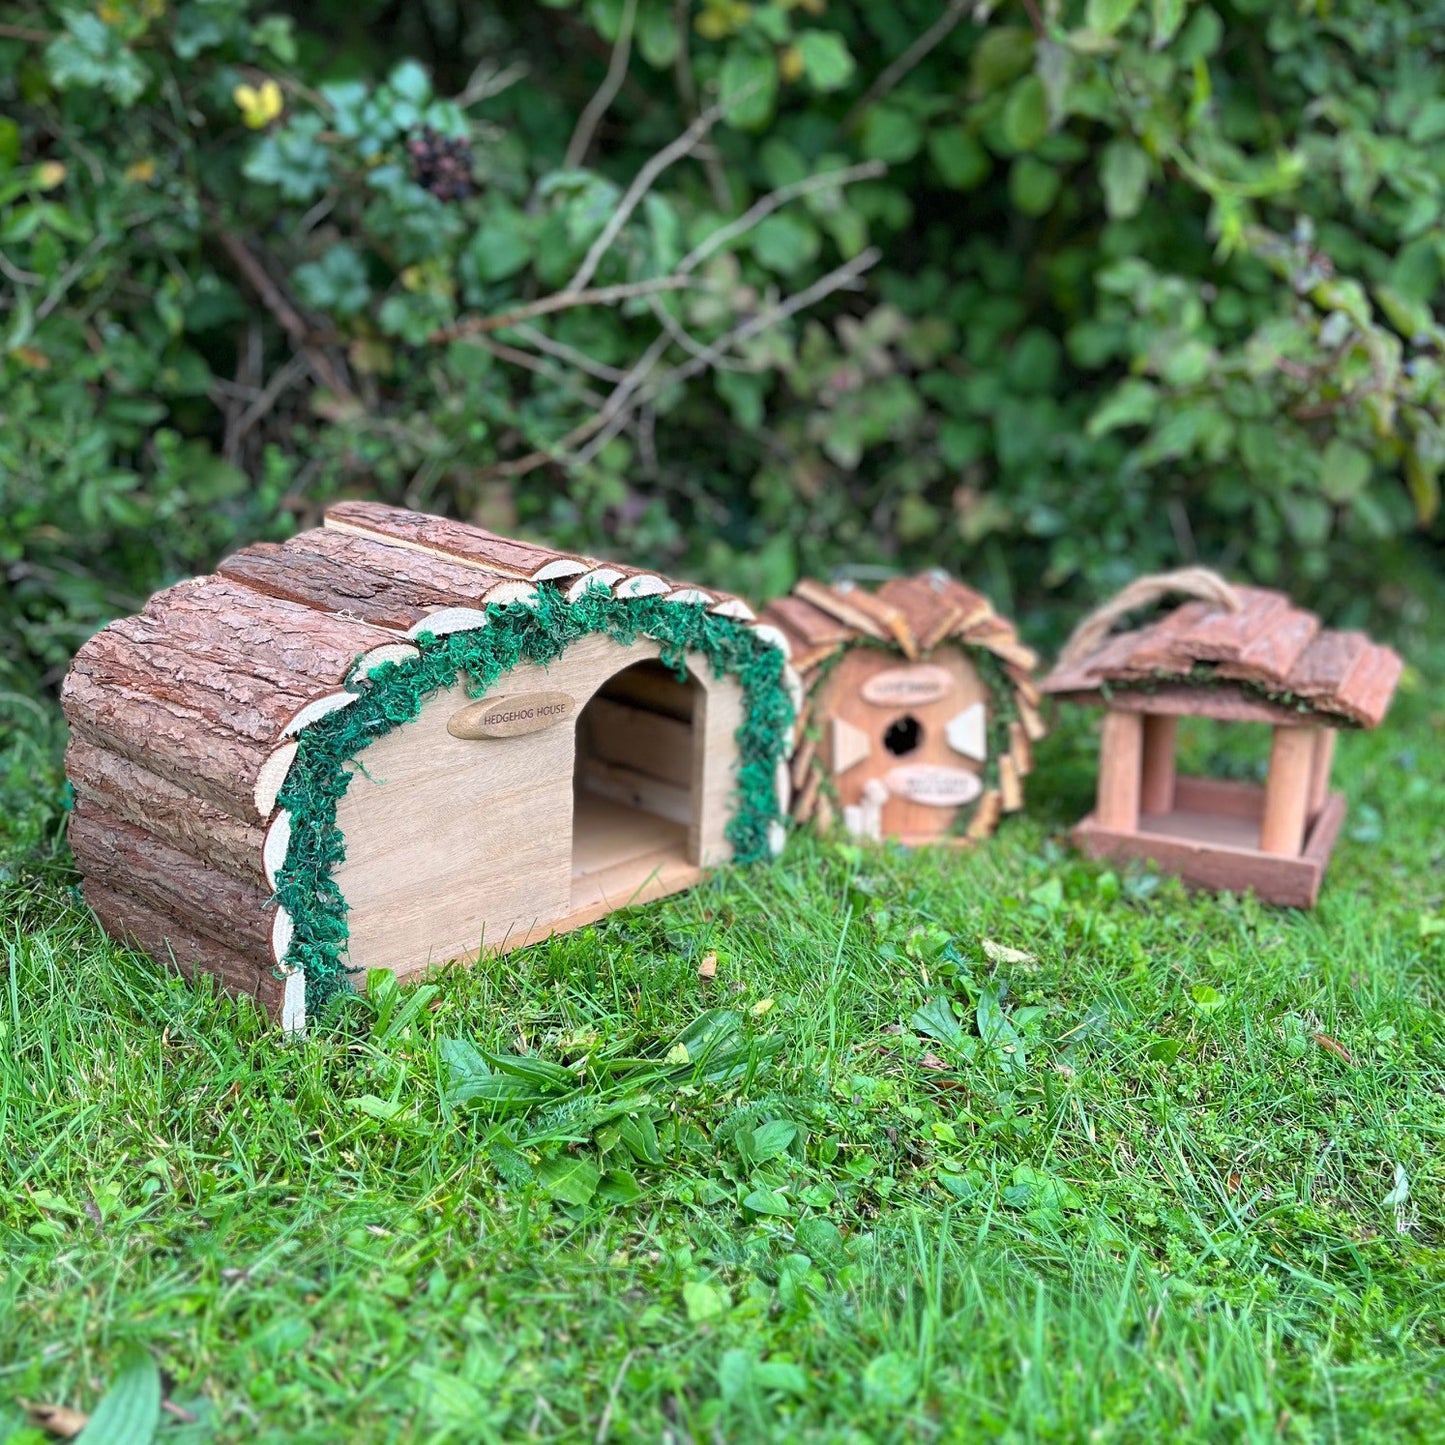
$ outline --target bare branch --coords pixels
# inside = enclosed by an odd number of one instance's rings
[[[597,126],[615,99],[626,77],[630,59],[637,0],[624,0],[624,6],[606,75],[580,116],[564,155],[563,167],[571,170],[581,165],[589,149]]]
[[[716,104],[705,111],[679,136],[651,157],[640,169],[565,289],[575,291],[585,288],[591,280],[603,258],[657,177],[673,163],[691,152],[721,116],[723,108]],[[734,106],[742,99],[741,95],[733,101]]]
[[[464,89],[454,98],[453,103],[463,110],[504,92],[528,73],[529,68],[525,63],[517,62],[498,71],[489,61],[484,61],[476,68]]]
[[[656,320],[670,336],[672,340],[691,355],[700,355],[707,349],[707,345],[691,335],[669,311],[658,297],[649,298],[649,306]],[[737,370],[753,370],[745,363],[721,357],[716,364],[718,369]]]
[[[880,73],[845,115],[838,129],[847,132],[856,125],[868,108],[887,95],[948,36],[963,18],[973,0],[950,0],[944,12],[889,65]]]
[[[691,29],[690,0],[673,0],[673,21],[678,39],[674,60],[675,87],[685,113],[695,117],[698,113],[697,90],[692,68],[688,39]],[[715,205],[721,211],[731,210],[732,198],[727,178],[714,146],[698,147],[698,157],[708,181]]]
[[[578,349],[549,336],[528,325],[518,325],[513,329],[519,337],[536,350],[556,358],[597,379],[613,382],[620,381],[625,375],[625,370],[598,361]],[[656,298],[650,298],[656,307]]]
[[[612,405],[618,394],[608,400],[612,416],[592,418],[602,426],[572,461],[582,465],[594,458],[608,442],[625,427],[631,415],[638,407],[649,404],[669,388],[720,364],[724,352],[773,327],[835,291],[851,286],[881,258],[881,250],[871,247],[819,279],[810,286],[781,302],[762,310],[683,362],[659,374],[643,388],[640,384],[653,369],[650,364],[634,389],[636,401],[623,397],[621,405]]]
[[[762,197],[742,215],[710,235],[682,260],[675,269],[675,274],[688,275],[705,260],[787,203],[803,195],[834,185],[844,185],[859,180],[879,177],[887,173],[887,165],[880,161],[870,161],[817,174],[779,188]]]
[[[589,305],[609,305],[659,292],[684,289],[691,284],[688,277],[669,275],[641,281],[579,290],[571,287],[500,314],[465,318],[431,333],[429,341],[437,343],[514,327],[519,323],[564,310]]]

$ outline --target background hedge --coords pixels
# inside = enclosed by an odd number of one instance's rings
[[[0,25],[0,641],[9,673],[54,680],[83,635],[172,575],[206,568],[225,548],[311,522],[326,498],[360,491],[667,567],[761,596],[835,563],[950,565],[1019,610],[1113,587],[1134,571],[1198,557],[1263,581],[1286,581],[1339,618],[1377,596],[1407,535],[1438,528],[1445,408],[1439,323],[1445,175],[1445,4],[1386,0],[1023,0],[601,0],[553,5],[327,0],[276,11],[240,0],[105,0],[97,6],[19,0]],[[571,288],[603,299],[497,324]]]

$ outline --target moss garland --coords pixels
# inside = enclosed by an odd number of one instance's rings
[[[768,857],[770,825],[781,821],[775,786],[775,768],[789,746],[794,717],[783,677],[784,655],[745,623],[708,612],[703,607],[665,603],[656,598],[618,599],[599,586],[571,604],[553,588],[542,586],[538,603],[489,607],[486,626],[441,637],[421,633],[418,658],[382,665],[369,678],[348,685],[358,701],[307,726],[277,802],[292,814],[292,834],[286,858],[278,874],[275,898],[293,918],[294,936],[284,961],[304,973],[310,1006],[319,1006],[349,986],[344,956],[348,936],[347,905],[332,875],[345,856],[345,840],[336,822],[337,806],[353,775],[345,765],[393,729],[416,718],[426,700],[463,678],[468,696],[481,697],[503,676],[523,663],[551,664],[577,639],[600,632],[626,647],[645,637],[662,644],[661,660],[684,682],[690,653],[704,657],[716,676],[738,678],[744,692],[744,720],[738,731],[737,805],[726,831],[737,861],[745,863]]]
[[[1199,662],[1187,673],[1156,672],[1146,678],[1109,680],[1101,683],[1097,691],[1105,702],[1116,693],[1152,693],[1162,686],[1184,686],[1205,689],[1236,689],[1251,698],[1309,717],[1322,717],[1332,725],[1344,728],[1359,728],[1359,723],[1355,720],[1316,706],[1310,700],[1288,691],[1270,689],[1267,685],[1251,680],[1221,676],[1213,665]]]

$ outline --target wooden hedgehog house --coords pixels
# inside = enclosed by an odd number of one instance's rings
[[[62,693],[73,736],[67,761],[76,801],[69,834],[88,902],[108,930],[134,939],[157,959],[216,974],[230,990],[252,994],[289,1029],[349,977],[377,967],[404,975],[438,962],[521,945],[693,884],[709,864],[756,859],[780,848],[788,803],[786,759],[800,690],[786,659],[786,640],[738,599],[401,509],[348,501],[329,510],[322,528],[236,553],[212,575],[159,592],[140,614],[108,625],[80,649]]]
[[[1337,728],[1372,728],[1383,720],[1401,671],[1400,657],[1359,632],[1332,632],[1278,591],[1233,586],[1202,568],[1138,580],[1078,628],[1042,688],[1060,699],[1104,706],[1096,809],[1074,829],[1075,843],[1090,856],[1143,859],[1199,888],[1255,892],[1267,903],[1313,907],[1345,813],[1345,798],[1328,790]],[[1266,784],[1178,775],[1176,767],[1177,724],[1182,715],[1267,725],[1273,730]],[[1110,634],[1114,622],[1177,591],[1195,598],[1132,630]]]
[[[763,620],[784,635],[804,685],[805,703],[797,724],[792,769],[794,819],[828,825],[838,813],[851,834],[868,838],[891,837],[908,844],[977,840],[991,835],[1002,813],[1023,807],[1023,779],[1032,767],[1032,744],[1045,734],[1032,675],[1037,659],[985,597],[941,572],[889,579],[875,594],[857,585],[806,580],[764,610]]]

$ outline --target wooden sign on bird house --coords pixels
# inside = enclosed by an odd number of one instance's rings
[[[443,961],[513,948],[691,885],[708,865],[777,851],[788,806],[786,757],[801,689],[786,660],[786,639],[737,598],[396,508],[348,501],[330,509],[322,526],[281,545],[257,544],[225,560],[215,574],[159,592],[139,615],[110,624],[80,649],[62,693],[72,732],[67,766],[77,797],[69,835],[89,903],[108,930],[135,939],[157,959],[212,973],[296,1029],[307,1005],[373,968],[408,974]]]
[[[1402,667],[1398,655],[1359,632],[1331,632],[1280,592],[1230,585],[1210,572],[1195,568],[1135,583],[1078,628],[1042,689],[1060,699],[1104,706],[1097,806],[1074,830],[1075,843],[1092,857],[1139,858],[1200,888],[1241,892],[1251,888],[1266,902],[1303,908],[1313,906],[1345,813],[1345,798],[1328,790],[1337,728],[1374,728],[1385,716]],[[1273,731],[1265,784],[1178,775],[1175,759],[1178,720],[1190,716],[1267,725]],[[1111,633],[1115,621],[1180,591],[1195,598],[1129,632]]]
[[[828,824],[837,816],[856,837],[891,837],[912,845],[953,840],[988,837],[1003,813],[1023,805],[1023,780],[1032,765],[1032,744],[1044,735],[1032,673],[1037,659],[985,597],[940,572],[891,579],[874,594],[856,585],[806,581],[765,609],[761,617],[787,638],[807,696],[795,739],[792,769],[794,820]]]

